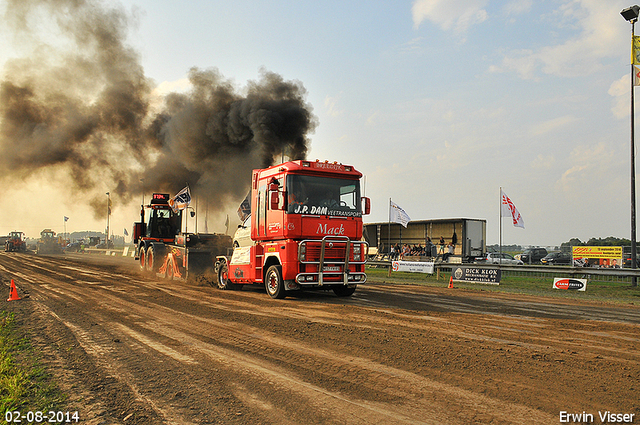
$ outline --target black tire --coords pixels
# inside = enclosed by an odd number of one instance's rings
[[[165,278],[171,282],[174,278],[174,264],[171,255],[167,261],[167,266],[165,272]]]
[[[146,253],[143,245],[141,245],[139,249],[139,266],[141,271],[146,271]]]
[[[284,281],[282,277],[282,267],[279,265],[274,265],[269,267],[265,276],[265,288],[267,293],[271,298],[276,299],[282,299],[286,297],[286,293]]]
[[[231,282],[230,282],[228,274],[228,267],[226,262],[221,262],[217,269],[217,278],[216,285],[218,289],[225,290],[233,290],[237,288],[237,285]]]
[[[344,285],[340,285],[342,286],[336,286],[333,288],[333,292],[339,297],[347,297],[352,295],[356,291],[357,285],[355,285],[352,287]]]
[[[153,273],[156,273],[159,268],[158,255],[153,245],[150,245],[146,251],[146,271]]]

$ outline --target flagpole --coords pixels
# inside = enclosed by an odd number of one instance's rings
[[[499,212],[499,246],[500,260],[499,260],[501,263],[502,251],[502,187],[500,187],[500,194],[499,199],[500,197]]]
[[[111,209],[110,192],[106,192],[107,198],[108,196],[107,205],[107,217],[106,236],[105,243],[107,250],[109,247],[109,229],[110,219]]]
[[[391,260],[391,251],[390,236],[391,216],[391,198],[389,198],[388,217],[388,244],[389,256],[389,260]]]
[[[631,123],[631,135],[630,139],[631,149],[631,255],[632,261],[631,268],[636,269],[636,257],[637,253],[636,240],[636,204],[635,171],[635,150],[634,137],[635,129],[634,123],[635,119],[634,106],[634,79],[635,75],[634,68],[635,57],[632,57],[631,66],[631,103],[630,107]],[[634,29],[636,19],[631,20],[631,31],[632,53],[635,47],[634,42],[634,37],[635,33]],[[632,275],[631,282],[631,286],[636,287],[637,285],[637,278]]]

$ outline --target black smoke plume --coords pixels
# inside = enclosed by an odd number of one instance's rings
[[[29,51],[28,55],[7,61],[0,84],[0,175],[22,178],[35,173],[64,171],[73,183],[71,191],[90,199],[98,218],[104,215],[104,191],[110,191],[115,204],[128,202],[145,192],[160,191],[176,193],[188,182],[194,194],[206,198],[211,207],[223,208],[227,201],[242,198],[250,185],[250,169],[270,166],[283,155],[293,159],[304,159],[309,141],[307,135],[315,130],[316,118],[306,100],[306,91],[300,82],[285,80],[277,74],[262,70],[259,79],[238,90],[215,69],[192,68],[189,72],[190,88],[188,92],[157,95],[153,81],[145,76],[138,53],[126,44],[128,30],[136,24],[135,16],[119,7],[108,8],[96,0],[7,0],[3,23],[13,32],[15,50]],[[42,27],[55,33],[42,33]]]

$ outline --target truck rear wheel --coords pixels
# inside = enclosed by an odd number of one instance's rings
[[[168,259],[167,258],[165,273],[165,278],[170,281],[174,279],[174,264],[173,259],[170,255]]]
[[[147,248],[146,255],[146,270],[153,273],[157,272],[157,271],[159,267],[157,259],[157,253],[153,245],[151,245]]]
[[[268,268],[265,278],[265,286],[267,294],[272,298],[277,299],[282,299],[286,297],[285,285],[282,276],[281,266],[277,265],[273,265]]]
[[[141,271],[146,271],[146,253],[144,247],[145,246],[140,246],[139,251],[139,266]]]

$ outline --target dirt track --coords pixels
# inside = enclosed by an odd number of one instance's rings
[[[209,423],[234,424],[559,424],[561,412],[594,414],[594,423],[600,423],[598,411],[634,414],[634,423],[640,423],[640,307],[602,304],[583,304],[547,299],[405,285],[368,284],[360,287],[352,298],[336,298],[332,292],[305,293],[282,300],[271,300],[260,287],[247,287],[240,291],[220,291],[204,285],[160,281],[139,274],[132,259],[82,255],[54,257],[0,253],[0,275],[8,293],[9,280],[15,279],[22,301],[3,302],[3,309],[16,312],[16,319],[29,328],[36,342],[42,345],[44,359],[58,376],[64,391],[71,395],[68,410],[78,410],[82,424],[192,424]]]

